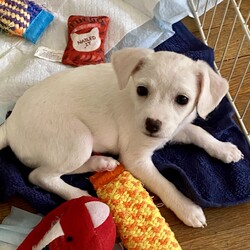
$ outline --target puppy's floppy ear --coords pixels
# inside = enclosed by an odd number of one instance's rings
[[[227,80],[223,78],[212,69],[206,62],[202,61],[198,61],[196,62],[198,70],[198,71],[197,75],[200,86],[200,94],[198,99],[197,110],[198,114],[203,118],[205,118],[209,113],[215,109],[222,99],[226,94],[229,88]]]
[[[150,49],[138,48],[126,48],[119,51],[113,53],[111,60],[112,64],[118,80],[118,82],[120,89],[121,89],[125,88],[128,82],[129,78],[136,67],[141,61],[143,58],[150,54],[154,52],[154,51]]]

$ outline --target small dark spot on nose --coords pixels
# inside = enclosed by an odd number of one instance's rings
[[[145,124],[146,130],[151,133],[155,133],[159,131],[161,129],[162,123],[161,121],[157,119],[158,120],[155,120],[151,118],[147,118]]]

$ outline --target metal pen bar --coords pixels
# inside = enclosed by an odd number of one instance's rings
[[[221,22],[218,34],[216,40],[214,47],[214,50],[216,50],[220,37],[221,32],[224,24],[225,22],[226,16],[229,8],[230,0],[228,0],[227,3],[225,11]]]
[[[235,95],[233,99],[234,103],[235,102],[237,98],[240,91],[240,89],[241,89],[243,84],[248,71],[250,65],[250,61],[249,61],[246,67],[243,75],[239,84]]]
[[[218,4],[218,0],[216,0],[214,10],[213,8],[213,12],[211,20],[208,31],[207,36],[207,40],[209,40],[209,38],[211,30],[214,20],[215,15],[217,8]]]

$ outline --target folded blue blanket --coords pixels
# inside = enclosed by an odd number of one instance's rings
[[[175,184],[177,188],[199,205],[205,207],[216,207],[234,205],[245,202],[250,200],[250,151],[249,146],[240,130],[232,119],[233,111],[228,101],[225,97],[218,108],[210,114],[208,120],[196,119],[195,123],[205,129],[214,136],[223,141],[229,141],[237,145],[246,157],[238,163],[226,164],[209,156],[204,150],[192,145],[167,145],[162,149],[154,153],[153,158],[154,163],[159,170],[164,176]],[[0,151],[0,200],[6,200],[14,195],[21,195],[39,212],[44,214],[51,210],[64,201],[61,198],[29,183],[27,178],[30,170],[18,161],[9,147]],[[190,33],[180,21],[173,26],[175,35],[156,48],[155,51],[164,50],[169,50],[184,54],[196,60],[197,59],[206,60],[212,67],[214,57],[212,49],[207,47]],[[88,180],[89,174],[85,175],[77,175],[63,176],[62,178],[70,184],[88,190],[91,194],[95,194],[91,184]]]

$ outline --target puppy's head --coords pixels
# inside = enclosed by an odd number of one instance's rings
[[[194,61],[187,57],[173,52],[154,52],[153,50],[136,48],[127,48],[114,53],[112,57],[112,64],[117,76],[118,82],[120,89],[126,88],[127,84],[131,91],[131,96],[134,103],[136,117],[134,117],[140,130],[146,135],[170,140],[175,133],[184,125],[193,121],[197,114],[204,118],[217,106],[228,90],[228,85],[227,81],[214,72],[207,63],[200,61]]]

